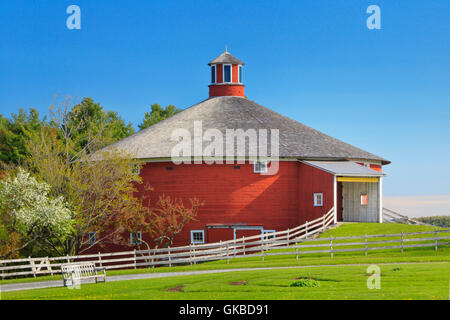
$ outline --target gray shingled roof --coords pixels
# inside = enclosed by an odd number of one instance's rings
[[[208,64],[208,65],[219,64],[229,63],[230,64],[236,64],[245,65],[243,62],[233,56],[228,52],[225,52]]]
[[[302,161],[305,163],[336,175],[351,176],[373,176],[377,177],[380,176],[385,176],[384,174],[377,171],[350,161]]]
[[[172,132],[176,129],[181,128],[187,129],[193,137],[194,121],[202,121],[203,132],[210,128],[219,129],[225,137],[226,129],[258,129],[278,129],[280,146],[279,151],[279,156],[285,158],[296,158],[304,160],[344,160],[351,159],[378,160],[386,164],[390,162],[380,157],[355,147],[279,114],[245,98],[232,96],[211,98],[201,102],[167,119],[149,127],[113,144],[107,148],[114,147],[132,154],[141,159],[164,158],[170,158],[172,149],[179,142],[171,141]],[[270,137],[268,139],[268,151],[270,151]],[[209,144],[205,142],[204,146]]]

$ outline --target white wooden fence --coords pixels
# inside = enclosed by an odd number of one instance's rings
[[[100,267],[104,267],[108,270],[137,268],[144,267],[167,266],[171,267],[178,264],[194,264],[201,262],[220,260],[229,260],[249,257],[260,257],[263,261],[267,256],[286,255],[295,255],[297,259],[304,254],[328,253],[333,257],[334,253],[341,252],[362,251],[366,253],[372,250],[401,249],[401,253],[405,248],[434,246],[436,251],[439,246],[449,245],[450,242],[442,242],[450,238],[450,230],[438,230],[427,232],[423,232],[346,237],[312,238],[312,236],[324,231],[334,222],[334,208],[322,217],[292,229],[263,235],[258,235],[216,243],[147,250],[137,250],[122,252],[47,258],[35,258],[8,260],[0,260],[0,274],[2,278],[23,276],[50,275],[61,273],[61,264],[69,262],[94,262]],[[433,237],[416,238],[430,233]],[[381,244],[390,244],[386,246],[376,246]],[[346,246],[347,248],[339,249]]]
[[[147,250],[137,250],[121,252],[91,254],[75,256],[28,258],[22,259],[0,260],[0,278],[45,275],[52,275],[61,273],[61,265],[65,263],[80,262],[94,262],[100,267],[104,267],[108,270],[144,267],[166,266],[170,267],[177,264],[194,264],[202,262],[226,259],[228,261],[233,258],[262,255],[263,259],[266,251],[281,246],[287,245],[296,241],[300,242],[318,233],[322,232],[334,222],[334,207],[328,213],[319,218],[292,229],[261,235],[257,235],[231,240],[205,244],[192,244],[188,246],[162,248]]]
[[[424,223],[413,218],[406,216],[387,208],[383,208],[383,222],[388,223],[397,223],[412,224],[421,225],[432,226],[432,225]]]

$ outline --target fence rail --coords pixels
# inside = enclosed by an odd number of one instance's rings
[[[334,221],[334,209],[332,208],[328,213],[319,218],[295,228],[273,233],[240,238],[216,243],[154,249],[148,250],[137,250],[121,252],[92,254],[76,256],[33,258],[6,260],[0,260],[0,278],[24,276],[53,275],[61,272],[61,264],[75,262],[94,262],[108,270],[147,267],[166,266],[170,267],[181,264],[194,264],[207,261],[224,260],[228,262],[232,259],[237,259],[247,257],[260,257],[263,261],[267,256],[286,255],[295,255],[297,259],[304,254],[329,253],[332,258],[335,252],[365,251],[366,256],[368,251],[386,249],[399,249],[403,252],[405,248],[432,246],[437,250],[439,246],[448,245],[450,242],[441,242],[450,239],[450,230],[438,230],[427,232],[422,232],[380,235],[373,235],[346,237],[312,238],[317,234],[326,230]],[[417,236],[433,234],[433,237],[411,238]],[[447,231],[449,236],[437,236]],[[380,248],[381,244],[393,244]],[[387,237],[399,239],[382,239]]]
[[[334,207],[323,216],[292,229],[261,235],[257,235],[213,243],[202,244],[146,250],[136,250],[120,252],[91,254],[75,256],[28,258],[22,259],[0,260],[0,275],[1,279],[9,277],[51,275],[61,273],[61,265],[65,263],[84,262],[94,262],[99,266],[104,267],[108,270],[145,267],[166,266],[181,264],[194,264],[201,262],[220,260],[229,260],[234,258],[254,256],[260,253],[263,255],[268,250],[284,246],[295,241],[299,242],[325,230],[334,222]]]
[[[395,223],[414,224],[419,225],[432,226],[432,225],[424,223],[413,218],[406,216],[387,208],[383,208],[383,222],[391,223]]]

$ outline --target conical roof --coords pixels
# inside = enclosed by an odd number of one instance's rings
[[[345,160],[350,159],[373,160],[380,161],[385,164],[391,162],[378,156],[360,149],[277,113],[243,97],[227,96],[207,99],[167,119],[149,127],[113,144],[107,148],[114,147],[132,154],[141,159],[171,158],[172,149],[177,145],[179,141],[172,141],[171,137],[174,130],[179,129],[184,129],[189,131],[194,138],[194,121],[201,121],[203,132],[209,129],[219,129],[225,137],[226,129],[258,129],[279,129],[279,157],[284,158],[295,158],[305,160]],[[270,137],[268,146],[266,150],[270,151]]]
[[[218,57],[209,63],[208,65],[219,64],[234,64],[245,65],[243,62],[233,56],[228,52],[227,51],[223,53]]]

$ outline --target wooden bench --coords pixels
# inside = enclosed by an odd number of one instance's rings
[[[104,280],[101,282],[106,282],[106,268],[97,268],[93,262],[80,262],[78,263],[69,263],[61,265],[61,269],[64,285],[65,286],[72,286],[78,284],[80,284],[82,279],[95,279],[96,284],[100,278]]]

